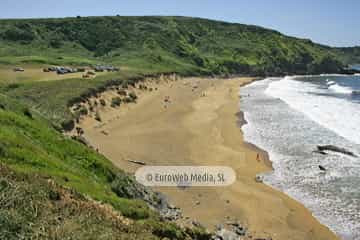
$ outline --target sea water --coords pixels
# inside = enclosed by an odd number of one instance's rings
[[[360,239],[360,158],[328,151],[326,156],[315,152],[318,145],[333,145],[344,148],[360,157],[360,76],[323,75],[318,76],[271,78],[255,82],[241,89],[241,109],[247,122],[242,128],[246,141],[253,143],[267,151],[273,164],[274,171],[264,174],[264,182],[288,194],[302,203],[313,212],[314,216],[343,239]],[[319,164],[327,169],[326,174],[319,169]]]

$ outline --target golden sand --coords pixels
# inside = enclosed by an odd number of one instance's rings
[[[280,240],[298,239],[302,240],[307,239],[325,240],[338,239],[328,228],[320,224],[306,208],[286,195],[264,184],[255,181],[256,174],[271,170],[271,165],[267,160],[266,154],[255,147],[245,143],[240,129],[238,125],[239,99],[239,87],[253,80],[249,78],[240,78],[227,80],[199,79],[190,78],[168,83],[154,84],[158,91],[146,92],[137,91],[139,98],[138,103],[122,106],[117,110],[106,110],[101,112],[102,123],[97,122],[92,118],[88,117],[81,121],[81,126],[85,131],[85,136],[91,144],[112,161],[117,166],[132,173],[140,166],[128,161],[133,160],[143,161],[148,165],[222,165],[232,167],[238,176],[235,183],[229,187],[207,188],[159,188],[155,189],[166,194],[171,202],[182,209],[184,216],[197,221],[212,230],[216,224],[224,223],[229,220],[238,220],[243,224],[247,226],[254,237],[269,237]],[[170,103],[165,104],[164,100],[166,96],[170,96]],[[256,160],[259,152],[261,161]]]

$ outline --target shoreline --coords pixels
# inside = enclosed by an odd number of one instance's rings
[[[272,162],[267,151],[263,149],[252,143],[245,141],[244,137],[243,139],[243,143],[249,148],[256,152],[259,152],[261,157],[264,161],[267,166],[271,168],[270,172],[271,171],[275,170],[274,169],[272,165]],[[243,135],[242,127],[247,124],[248,124],[247,120],[245,118],[245,113],[240,109],[236,114],[237,119],[237,123],[242,134]],[[261,81],[265,79],[266,79],[266,77],[264,78],[254,78],[251,82],[245,83],[239,86],[239,106],[240,108],[241,97],[242,97],[240,93],[241,89],[242,88],[253,83],[257,81]]]
[[[355,239],[358,234],[357,205],[346,204],[350,202],[356,202],[357,198],[351,193],[356,193],[355,183],[348,179],[356,179],[357,173],[355,169],[358,167],[356,160],[348,159],[346,155],[338,155],[330,153],[322,155],[312,153],[317,146],[323,144],[331,144],[349,149],[353,152],[358,152],[359,148],[352,136],[346,134],[356,120],[356,116],[352,116],[346,105],[350,100],[346,98],[357,85],[351,84],[358,79],[341,76],[329,79],[323,75],[314,77],[314,82],[307,82],[307,76],[292,82],[269,80],[244,88],[243,95],[252,95],[252,98],[242,99],[243,109],[250,125],[243,128],[247,140],[269,151],[275,169],[274,173],[265,174],[265,183],[284,192],[307,207],[318,221],[326,226],[341,239]],[[350,90],[339,97],[332,97],[342,90],[342,81],[346,82],[346,86]],[[339,101],[344,102],[341,109],[331,109],[332,101]],[[342,117],[353,120],[342,128]],[[327,87],[327,83],[331,80],[340,89]],[[326,119],[334,119],[334,122],[340,124],[326,125]],[[319,171],[318,165],[326,167],[327,173]],[[346,172],[346,166],[351,166],[352,172]],[[330,109],[332,114],[328,114],[323,109]],[[348,192],[341,191],[348,187],[352,190]],[[311,117],[315,110],[318,115]],[[307,103],[307,107],[303,107],[302,103]],[[284,133],[279,136],[275,133]],[[345,161],[348,165],[344,166]]]
[[[244,141],[240,123],[244,124],[244,118],[239,118],[243,115],[239,109],[239,88],[255,80],[240,78],[230,80],[188,79],[159,85],[159,91],[148,94],[141,94],[138,104],[129,105],[120,110],[103,112],[105,123],[99,124],[91,118],[85,118],[81,125],[85,131],[85,138],[117,166],[129,172],[133,172],[138,168],[126,160],[131,159],[140,159],[149,164],[156,165],[171,164],[176,165],[191,164],[195,165],[218,164],[229,165],[235,169],[239,178],[234,186],[224,189],[216,189],[196,188],[184,191],[168,188],[156,188],[168,196],[171,202],[182,209],[186,217],[197,220],[208,228],[213,229],[215,224],[220,224],[230,220],[238,220],[247,227],[252,235],[261,238],[286,239],[338,239],[327,227],[320,224],[305,207],[281,192],[261,183],[256,183],[254,179],[256,174],[272,170],[271,163],[266,152],[254,145]],[[162,100],[164,94],[168,94],[174,99],[174,103],[164,110]],[[199,86],[196,93],[189,91],[189,86],[185,85],[188,80],[190,85],[197,81]],[[257,163],[254,159],[259,151],[261,155],[261,162]],[[199,96],[201,92],[206,92],[206,97]],[[111,134],[105,135],[100,132],[105,130]]]
[[[276,171],[273,167],[273,162],[271,161],[269,153],[265,150],[253,143],[249,142],[244,139],[244,144],[247,144],[248,147],[254,149],[254,151],[258,151],[265,160],[268,163],[272,170],[270,171]],[[242,127],[247,124],[248,124],[248,122],[245,117],[245,112],[241,111],[237,114],[239,127],[240,128],[242,133],[243,133]],[[340,240],[340,236],[337,236],[335,232],[334,232],[326,225],[320,222],[320,220],[315,216],[311,210],[305,207],[304,203],[294,199],[294,200],[298,202],[306,208],[317,221],[321,224],[325,226]],[[286,193],[275,188],[269,184],[263,183],[270,187],[280,192],[293,199],[291,196]],[[245,85],[240,87],[240,88],[245,87]],[[239,99],[241,102],[241,95]],[[252,84],[254,82],[252,82],[248,84]],[[267,172],[262,172],[265,173]]]
[[[269,171],[273,171],[274,169],[272,165],[273,164],[271,160],[267,151],[254,144],[250,142],[245,141],[245,139],[244,138],[243,142],[245,146],[251,149],[256,152],[259,152],[261,157],[264,161],[267,166],[272,169]],[[243,135],[242,127],[248,123],[244,116],[244,112],[243,111],[239,111],[236,115],[238,118],[238,124],[239,128]],[[243,87],[245,86],[242,86],[239,88]]]

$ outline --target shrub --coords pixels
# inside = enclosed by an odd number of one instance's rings
[[[29,42],[35,39],[35,34],[30,30],[24,30],[16,27],[7,30],[2,34],[4,39],[6,40],[13,41],[18,41]]]
[[[81,105],[80,104],[76,104],[73,108],[74,111],[78,111],[81,107]]]
[[[50,47],[55,48],[61,48],[63,44],[62,40],[57,38],[53,38],[55,39],[51,39],[49,43],[50,45]]]
[[[133,199],[139,197],[136,189],[134,186],[133,182],[130,178],[125,175],[121,174],[117,174],[115,178],[111,184],[111,189],[116,195],[120,197],[125,198]]]
[[[129,96],[134,102],[137,98],[137,96],[135,92],[131,92],[130,94],[129,92]]]
[[[19,88],[20,86],[21,85],[16,83],[12,83],[7,86],[7,87],[9,90]]]
[[[9,187],[10,185],[8,181],[4,178],[3,178],[1,179],[0,180],[0,192]]]
[[[99,112],[96,112],[95,115],[95,120],[99,121],[100,123],[102,121],[100,116]]]
[[[127,92],[123,89],[121,89],[117,91],[118,94],[122,96],[127,96]]]
[[[103,99],[98,100],[100,101],[100,103],[102,106],[106,106],[106,101]]]
[[[66,131],[71,131],[75,126],[75,124],[73,120],[71,119],[67,119],[69,120],[65,120],[61,123],[61,127]]]
[[[88,109],[84,106],[83,106],[79,109],[79,113],[82,115],[87,115],[88,113]]]
[[[58,191],[50,190],[49,193],[49,199],[54,201],[58,201],[61,200],[61,197],[59,192]]]
[[[24,115],[30,118],[31,120],[33,118],[32,114],[28,108],[25,108],[23,111]]]
[[[127,84],[133,87],[135,87],[136,83],[136,80],[132,79],[129,79],[125,82],[127,82]]]
[[[5,145],[4,145],[0,143],[0,156],[4,157],[6,154]]]
[[[162,238],[173,239],[183,239],[185,238],[179,227],[177,226],[173,223],[165,224],[167,223],[161,223],[159,224],[154,226],[154,228],[153,233],[158,236]]]
[[[120,106],[121,102],[121,98],[119,97],[114,97],[113,99],[112,97],[111,103],[111,107],[113,107]]]
[[[212,234],[207,231],[206,230],[205,228],[201,227],[196,227],[192,228],[186,228],[186,233],[191,236],[191,239],[204,240],[211,239]]]
[[[122,88],[127,89],[128,87],[128,83],[127,82],[123,82],[121,86]]]
[[[126,103],[131,103],[135,101],[130,97],[127,97],[122,100]]]

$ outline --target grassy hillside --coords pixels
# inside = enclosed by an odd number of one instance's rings
[[[93,64],[99,62],[108,62],[141,68],[147,71],[214,74],[229,73],[257,74],[304,73],[337,72],[342,65],[337,60],[347,61],[354,60],[352,49],[335,49],[314,43],[309,40],[299,39],[285,36],[275,31],[253,26],[186,17],[85,17],[58,19],[0,20],[0,63],[18,64],[23,63],[62,64]]]
[[[119,198],[111,189],[111,183],[118,177],[125,174],[113,166],[110,161],[98,154],[93,150],[76,141],[69,139],[56,131],[52,128],[49,122],[8,98],[0,95],[1,104],[0,107],[0,155],[1,161],[16,170],[27,173],[40,173],[45,176],[50,176],[67,186],[75,188],[80,192],[85,193],[97,200],[110,203],[130,212],[124,212],[125,215],[141,216],[145,216],[147,209],[145,205],[141,203],[130,203],[126,200]]]
[[[76,102],[79,102],[86,99],[89,95],[94,95],[99,91],[104,90],[107,85],[121,84],[128,82],[133,82],[133,79],[138,79],[142,76],[141,72],[127,71],[122,71],[119,73],[110,73],[103,76],[99,76],[93,79],[87,79],[77,78],[52,81],[15,83],[8,84],[8,83],[0,84],[0,92],[8,96],[21,102],[45,118],[50,120],[55,126],[61,126],[65,128],[74,117],[69,110],[69,106]]]
[[[17,173],[0,164],[0,239],[14,240],[19,239],[95,239],[129,239],[157,239],[161,238],[154,233],[154,228],[148,224],[135,221],[124,217],[111,207],[95,202],[72,190],[60,186],[53,181],[38,175],[29,175]]]
[[[108,63],[121,66],[120,73],[103,75],[91,80],[86,80],[79,78],[58,80],[57,82],[19,81],[23,79],[33,79],[37,76],[26,77],[20,76],[31,72],[17,73],[15,79],[8,79],[15,74],[7,74],[0,76],[0,92],[19,100],[57,125],[69,126],[73,117],[68,110],[69,105],[87,95],[96,93],[110,83],[118,83],[147,74],[156,74],[166,72],[176,72],[184,75],[213,74],[280,75],[288,73],[304,74],[309,73],[338,72],[344,63],[355,62],[360,58],[359,48],[333,48],[313,43],[309,40],[299,39],[285,36],[275,31],[253,26],[186,17],[97,17],[52,19],[0,20],[0,65],[4,66],[25,65],[29,64],[43,66],[54,64],[63,65],[90,65],[100,63]]]
[[[335,50],[337,54],[344,63],[349,64],[355,64],[360,63],[360,46],[356,46],[358,47],[351,47],[339,48],[335,49]]]
[[[74,239],[93,239],[92,233],[107,240],[110,235],[115,239],[155,239],[166,237],[177,239],[185,239],[194,234],[202,235],[200,230],[183,230],[173,224],[161,220],[160,215],[147,205],[149,204],[155,208],[160,199],[158,195],[140,185],[131,177],[113,166],[111,162],[97,152],[74,140],[70,139],[53,129],[48,121],[27,108],[0,94],[0,239],[19,239],[20,235],[26,239],[37,236],[41,239],[47,239],[58,231],[59,236],[50,238],[55,239],[70,237],[71,233],[75,234]],[[117,225],[117,220],[110,217],[117,214],[132,221],[131,226]],[[105,214],[104,209],[87,198],[110,205],[112,209],[109,214]]]

